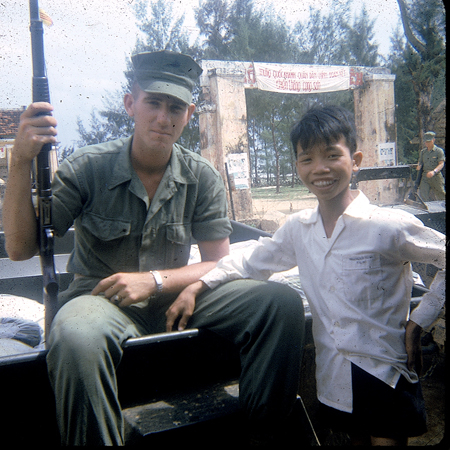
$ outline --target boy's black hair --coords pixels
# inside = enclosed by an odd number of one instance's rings
[[[354,154],[357,148],[355,123],[353,114],[344,108],[337,106],[323,106],[321,107],[312,107],[302,118],[302,119],[293,126],[290,136],[293,147],[295,157],[297,157],[297,149],[298,143],[304,151],[319,143],[325,143],[328,145],[337,141],[342,137],[344,137],[352,155]]]

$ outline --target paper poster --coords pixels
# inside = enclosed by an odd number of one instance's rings
[[[396,166],[396,153],[395,142],[389,143],[378,143],[378,162],[380,166]]]
[[[227,166],[228,174],[234,182],[235,189],[249,189],[249,172],[248,157],[247,153],[240,153],[236,154],[229,154],[226,156],[227,160]]]

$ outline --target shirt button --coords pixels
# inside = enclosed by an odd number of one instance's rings
[[[329,290],[331,292],[335,292],[335,290],[336,290],[334,286],[331,286]]]

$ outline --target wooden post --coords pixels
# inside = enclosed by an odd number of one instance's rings
[[[225,68],[215,68],[207,71],[202,77],[202,101],[199,107],[201,151],[202,156],[208,159],[222,175],[227,191],[229,202],[229,213],[233,212],[237,222],[252,218],[252,207],[250,165],[247,130],[247,119],[245,93],[243,74],[238,71],[232,71]],[[245,167],[248,188],[236,186],[232,179],[230,184],[233,190],[231,197],[225,168],[228,161],[227,156],[233,154],[243,154],[247,154],[247,167]],[[231,198],[233,199],[233,208],[231,208]]]

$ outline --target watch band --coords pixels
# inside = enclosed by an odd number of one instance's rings
[[[154,277],[157,289],[157,293],[161,293],[163,289],[163,281],[161,275],[158,271],[150,271],[150,272],[153,276]]]

